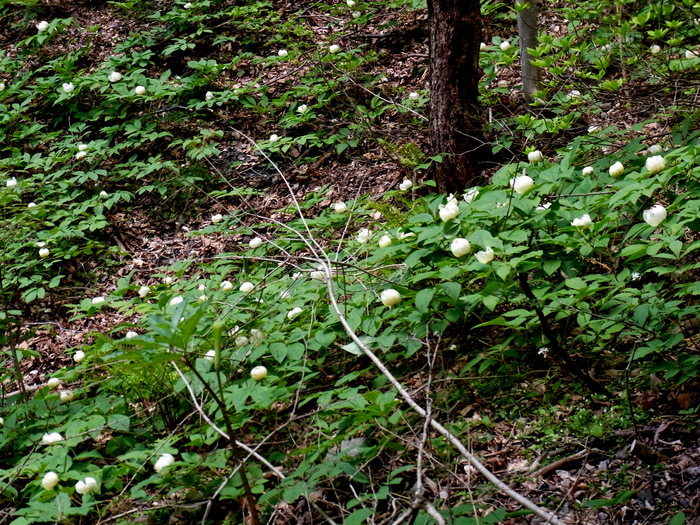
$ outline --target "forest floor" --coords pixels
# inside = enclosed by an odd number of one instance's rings
[[[598,434],[591,426],[591,420],[605,415],[610,409],[610,402],[596,402],[576,394],[558,395],[541,372],[529,381],[489,396],[478,396],[478,401],[451,414],[437,414],[438,418],[468,418],[473,424],[469,441],[491,470],[524,495],[538,502],[564,501],[559,511],[571,524],[667,524],[679,509],[691,517],[685,524],[700,523],[700,430],[679,414],[688,404],[688,392],[650,390],[635,393],[628,401],[647,410],[651,417],[636,426]],[[92,270],[96,278],[89,291],[92,296],[107,295],[116,288],[116,280],[132,272],[144,284],[157,283],[167,267],[183,259],[208,259],[248,239],[240,236],[189,235],[207,224],[212,213],[225,213],[230,206],[249,209],[251,222],[262,216],[285,219],[281,210],[289,201],[288,185],[236,133],[227,129],[220,157],[207,162],[228,184],[265,190],[260,196],[241,197],[238,203],[203,203],[202,195],[191,194],[178,213],[158,213],[148,195],[110,217],[110,240],[122,249],[122,261],[108,270],[96,264]],[[322,155],[312,162],[298,163],[293,157],[304,157],[305,151],[294,152],[280,167],[299,201],[312,192],[324,191],[324,197],[309,213],[366,192],[378,197],[407,177],[416,177],[392,159],[390,153],[377,147],[346,155]],[[22,344],[39,352],[42,356],[24,362],[24,387],[43,385],[48,374],[72,363],[66,351],[83,345],[98,332],[107,332],[127,320],[108,308],[91,317],[73,320],[63,305],[86,293],[77,287],[70,294],[35,303],[31,316],[32,336]],[[407,92],[425,90],[429,84],[425,22],[408,13],[400,15],[390,37],[381,37],[382,16],[354,37],[372,43],[378,51],[388,51],[376,65],[376,72],[386,74],[388,84],[401,85]],[[146,22],[125,23],[123,13],[108,3],[68,3],[56,7],[60,15],[73,17],[84,25],[101,25],[95,45],[98,60],[111,54],[113,45]],[[441,497],[447,507],[453,494],[467,490],[482,491],[484,500],[518,509],[485,483],[470,467],[463,465],[448,478],[435,480],[429,491]],[[427,130],[387,119],[379,133],[428,147]],[[512,98],[503,101],[505,109],[519,110],[516,69],[502,70],[498,81],[513,86]],[[327,29],[323,16],[309,4],[304,21],[321,34]],[[270,134],[266,122],[247,121],[245,133],[260,138]],[[513,422],[502,416],[514,405],[530,408],[528,417]],[[622,115],[633,123],[634,114],[612,106],[606,118],[619,121]],[[273,71],[285,83],[294,82],[299,72],[290,66],[289,70]],[[544,523],[536,517],[512,518],[505,523]],[[541,20],[554,32],[561,21],[545,17]],[[306,523],[298,518],[278,519],[276,523]],[[246,115],[229,115],[232,121],[245,122]],[[605,126],[599,117],[586,125]],[[233,160],[244,162],[232,170],[227,167]],[[17,389],[17,384],[2,386],[7,390]],[[479,382],[499,381],[485,376]],[[244,83],[251,78],[244,76],[237,81]],[[624,371],[609,371],[619,377]],[[632,369],[630,377],[642,372]]]

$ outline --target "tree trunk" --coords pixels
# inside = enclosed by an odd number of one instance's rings
[[[528,48],[535,48],[538,44],[537,33],[537,15],[536,0],[515,0],[516,4],[520,4],[517,15],[517,23],[520,42],[521,64],[521,74],[524,98],[527,103],[532,103],[536,92],[539,88],[539,69],[532,64],[532,58],[527,51]],[[521,9],[524,4],[526,7]]]
[[[478,109],[478,87],[479,73],[478,62],[482,31],[479,0],[428,0],[430,36],[430,57],[431,89],[430,122],[433,151],[437,154],[443,154],[443,162],[435,164],[435,177],[439,192],[457,192],[469,187],[480,174],[478,167],[481,154],[478,149],[485,146],[481,132],[480,113]]]

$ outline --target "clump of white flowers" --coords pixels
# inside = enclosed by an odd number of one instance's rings
[[[495,256],[494,250],[490,247],[486,247],[486,249],[482,251],[476,252],[475,256],[478,261],[483,264],[487,264],[492,261]]]
[[[401,295],[397,290],[393,289],[385,289],[380,295],[380,300],[384,306],[391,307],[397,304],[401,301]]]
[[[51,490],[58,484],[59,480],[59,476],[54,472],[52,471],[45,474],[41,481],[41,485],[44,490]]]
[[[468,240],[464,238],[455,238],[451,243],[450,247],[451,251],[455,257],[461,257],[471,252],[471,246]]]
[[[253,368],[250,373],[251,378],[256,381],[259,381],[267,377],[267,372],[268,374],[266,367],[265,367],[261,365]]]
[[[660,224],[665,220],[667,216],[667,212],[664,206],[658,204],[647,210],[643,211],[643,219],[651,226],[656,227]]]
[[[77,482],[75,488],[76,492],[82,495],[92,492],[98,488],[97,482],[94,478],[90,477],[86,477],[85,479]]]
[[[652,174],[658,173],[665,168],[665,158],[659,155],[655,156],[651,156],[646,159],[646,167],[648,171]]]
[[[624,167],[622,163],[618,161],[617,160],[609,169],[609,173],[611,177],[616,178],[622,175],[624,171]]]
[[[168,453],[161,455],[154,465],[154,469],[159,473],[164,469],[170,466],[175,460],[174,456]]]
[[[409,179],[405,179],[399,186],[399,189],[403,191],[407,191],[408,190],[413,186],[413,182]]]
[[[510,185],[513,190],[517,193],[522,195],[531,189],[534,185],[534,179],[525,174],[513,178],[510,181]]]
[[[585,214],[579,218],[575,218],[570,224],[575,227],[579,227],[583,229],[588,229],[593,223],[593,221],[589,214]]]
[[[540,150],[535,150],[533,151],[532,151],[527,154],[529,162],[532,163],[537,163],[543,160],[543,155]]]
[[[457,200],[453,195],[449,195],[447,204],[443,205],[440,205],[439,213],[440,219],[444,222],[457,217],[460,213],[459,204]]]

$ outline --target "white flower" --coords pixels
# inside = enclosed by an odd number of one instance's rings
[[[202,302],[206,302],[208,299],[208,297],[207,296],[203,294],[198,297],[198,301],[204,303]]]
[[[309,107],[305,104],[300,104],[302,105],[298,106],[296,110],[297,112],[302,114],[306,112],[308,108]]]
[[[12,177],[6,181],[6,187],[9,188],[14,188],[16,185],[17,187],[17,181],[15,177]]]
[[[591,166],[587,166],[582,169],[582,175],[586,176],[590,176],[594,171],[594,168]]]
[[[358,11],[353,11],[352,14],[353,18],[359,18],[361,15],[362,14]]]
[[[329,47],[329,51],[331,54],[335,54],[339,52],[341,49],[339,45],[335,44],[334,44]]]
[[[371,238],[373,234],[372,233],[369,229],[365,228],[359,230],[357,237],[358,242],[362,244],[364,244],[368,242]]]
[[[598,131],[601,129],[600,127],[595,125],[592,125],[587,128],[588,133],[593,133]]]
[[[648,157],[646,160],[646,167],[651,174],[657,173],[665,168],[665,160],[663,156],[658,155],[656,156]]]
[[[347,207],[346,203],[342,202],[337,202],[332,206],[334,206],[334,210],[338,213],[343,213],[347,211]]]
[[[529,162],[532,163],[537,163],[543,160],[543,155],[540,150],[535,150],[527,154]]]
[[[40,241],[36,243],[37,248],[38,247],[41,248],[45,246],[46,246],[46,242],[42,241]]]
[[[480,44],[480,51],[483,51],[487,49],[487,47],[486,43],[482,42]]]
[[[169,304],[173,306],[174,306],[178,305],[182,303],[184,299],[183,297],[178,295],[179,296],[175,296],[170,300]]]
[[[166,276],[163,280],[164,284],[169,286],[170,285],[173,283],[173,278],[170,276]]]
[[[4,91],[6,87],[5,83],[4,82],[0,82],[0,92]]]
[[[39,256],[42,258],[46,258],[49,256],[50,252],[51,251],[47,248],[41,248],[39,251]]]
[[[171,465],[175,460],[174,456],[170,454],[166,453],[161,455],[155,464],[154,469],[159,473],[165,468]]]
[[[137,332],[133,331],[128,331],[125,336],[125,339],[132,339],[138,337],[139,335]]]
[[[255,287],[253,283],[252,283],[248,281],[242,283],[239,289],[240,291],[244,293],[248,293],[252,291]]]
[[[88,145],[86,144],[82,144],[82,143],[78,145],[78,150],[81,151],[86,151],[88,149]]]
[[[483,264],[487,264],[495,257],[494,250],[490,247],[486,247],[485,251],[480,251],[475,254],[476,259]]]
[[[276,134],[271,134],[269,138],[269,141],[272,142],[276,142],[279,140],[279,136]]]
[[[691,50],[686,50],[685,53],[685,58],[690,60],[698,57],[697,53]]]
[[[350,7],[354,7],[356,3],[355,0],[346,0],[346,4]]]
[[[247,337],[243,336],[237,336],[235,339],[235,345],[237,348],[241,348],[249,343],[249,339]]]
[[[440,218],[443,222],[456,218],[460,213],[458,202],[454,199],[448,200],[448,203],[439,210],[439,214]]]
[[[413,182],[409,179],[405,179],[399,186],[399,189],[403,191],[407,191],[408,190],[413,186]]]
[[[56,432],[52,433],[47,433],[43,434],[42,439],[42,444],[46,445],[55,443],[63,441],[63,438],[60,433]]]
[[[263,239],[259,237],[254,237],[256,238],[251,239],[249,243],[249,247],[252,249],[259,247],[263,244]]]
[[[511,45],[509,41],[503,41],[502,43],[501,41],[500,48],[503,52],[504,51],[508,50],[511,46]]]
[[[183,8],[186,9],[191,9],[192,7],[192,3],[188,2],[185,4],[184,4]]]
[[[653,54],[657,54],[661,52],[661,47],[658,45],[652,45],[650,48],[650,52]]]
[[[287,313],[287,319],[292,320],[296,317],[303,312],[303,309],[299,307],[295,307]]]
[[[544,357],[545,356],[547,356],[549,349],[546,347],[540,347],[538,351],[538,354]]]
[[[285,49],[280,49],[277,54],[278,54],[278,56],[283,58],[288,56],[288,51]]]
[[[623,174],[624,170],[624,166],[621,162],[617,161],[609,168],[609,173],[611,177],[616,178]]]
[[[631,275],[631,279],[632,281],[636,281],[640,279],[641,279],[641,274],[638,272],[633,272]]]
[[[532,178],[527,175],[521,175],[510,180],[510,185],[516,193],[520,194],[524,194],[534,186],[534,182]]]
[[[4,426],[4,418],[0,417],[0,428]]]
[[[74,85],[72,82],[67,82],[69,83],[63,83],[62,86],[63,89],[66,94],[67,94],[73,91],[75,86]]]
[[[76,160],[79,160],[83,158],[87,155],[86,151],[78,151],[75,156]]]
[[[664,206],[656,204],[651,208],[643,212],[643,218],[645,222],[654,227],[656,227],[667,218],[667,212]]]
[[[212,350],[207,351],[204,357],[207,361],[213,362],[215,358],[216,354],[216,352],[213,348]]]
[[[97,305],[103,303],[105,300],[106,299],[102,296],[98,296],[93,298],[92,298],[91,302],[93,305]]]
[[[104,197],[109,195],[108,194],[106,191],[102,190],[99,195]]]
[[[411,237],[415,237],[415,233],[411,232],[399,232],[398,234],[398,238],[399,240],[403,240]]]
[[[224,280],[220,285],[221,290],[224,291],[229,291],[233,289],[233,285],[230,281],[226,280]]]
[[[576,90],[573,90],[569,92],[567,96],[571,99],[574,98],[579,98],[581,95],[580,91]]]
[[[408,94],[409,99],[414,100],[414,101],[419,99],[419,94],[416,92],[412,92]]]
[[[136,87],[134,90],[135,95],[143,95],[146,93],[146,89],[145,86],[139,85],[140,86],[136,86]]]
[[[112,71],[109,76],[108,79],[112,83],[120,81],[122,79],[122,75],[118,72],[116,71]]]
[[[393,289],[387,289],[381,292],[380,299],[384,306],[391,307],[400,302],[401,300],[401,295],[397,290]]]
[[[150,292],[150,287],[146,286],[141,286],[138,291],[138,294],[141,298],[145,298]]]
[[[55,472],[51,471],[44,475],[41,482],[41,485],[44,490],[51,490],[57,485],[59,481],[59,477]]]
[[[450,247],[451,251],[455,257],[461,257],[471,252],[471,247],[469,241],[464,238],[455,238],[452,242]]]
[[[60,392],[60,398],[62,402],[69,402],[73,400],[74,396],[73,392],[70,390],[64,390]]]
[[[47,386],[52,389],[57,389],[60,385],[60,381],[58,378],[52,377],[47,382]]]
[[[221,222],[223,220],[223,216],[220,214],[215,214],[211,216],[211,222],[214,224]]]
[[[30,208],[36,207],[36,203],[32,202],[31,202],[29,203],[28,203],[27,207]]]
[[[267,376],[267,371],[266,367],[262,366],[256,366],[251,370],[250,374],[251,378],[255,380],[255,381],[259,381],[263,379]]]
[[[207,100],[211,100],[214,96],[212,92],[211,91],[207,91],[205,95],[205,99]]]
[[[465,202],[469,204],[470,203],[479,195],[479,189],[475,187],[470,189],[469,189],[465,195],[463,196]]]
[[[84,360],[85,354],[82,350],[79,350],[75,352],[73,356],[73,360],[77,363],[81,363]]]
[[[324,280],[326,279],[326,275],[325,271],[317,270],[318,271],[313,271],[309,273],[309,277],[312,279],[319,280]]]
[[[543,211],[547,210],[551,206],[551,202],[545,202],[535,208],[538,211]]]
[[[593,224],[593,220],[591,218],[589,214],[585,214],[579,218],[575,218],[571,223],[572,226],[587,229]]]
[[[662,152],[663,150],[662,146],[658,144],[653,144],[648,148],[648,152],[652,154],[657,154]]]
[[[39,32],[43,32],[47,30],[49,27],[49,23],[46,21],[40,21],[37,25],[36,23],[36,27]]]
[[[98,488],[97,482],[94,478],[90,477],[86,477],[84,481],[77,481],[75,488],[76,492],[82,495],[92,492]]]
[[[383,235],[379,240],[378,244],[380,248],[384,248],[389,246],[392,244],[392,240],[390,236],[386,235]]]

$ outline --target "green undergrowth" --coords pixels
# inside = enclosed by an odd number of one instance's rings
[[[290,12],[273,2],[113,2],[111,15],[135,25],[99,54],[103,28],[36,2],[0,2],[0,25],[18,38],[0,53],[0,287],[3,384],[14,385],[38,353],[20,342],[34,333],[28,319],[45,319],[54,301],[77,323],[108,319],[114,324],[67,351],[73,362],[50,375],[56,383],[5,397],[0,413],[0,503],[12,512],[13,525],[46,522],[73,523],[163,521],[174,502],[190,505],[186,519],[207,524],[249,521],[251,500],[263,520],[313,504],[339,523],[391,522],[411,506],[418,467],[448,490],[429,495],[446,520],[461,525],[515,520],[523,512],[497,500],[494,487],[461,477],[458,454],[442,438],[423,430],[424,420],[408,408],[349,332],[353,332],[434,416],[481,456],[507,424],[523,443],[529,460],[564,441],[616,446],[615,432],[655,415],[634,397],[652,388],[672,395],[696,389],[700,368],[697,341],[700,199],[697,115],[689,110],[698,63],[690,48],[698,33],[693,2],[673,7],[656,1],[638,8],[631,2],[549,7],[567,21],[567,35],[542,34],[534,54],[543,70],[543,89],[533,106],[513,114],[506,99],[515,87],[498,75],[517,60],[517,46],[503,46],[515,13],[503,4],[486,3],[482,9],[502,35],[493,36],[482,51],[482,102],[495,110],[486,132],[500,163],[487,181],[458,195],[437,195],[424,174],[432,159],[415,136],[424,132],[429,93],[385,79],[386,49],[351,37],[354,31],[401,28],[408,14],[424,13],[417,2],[311,4],[327,31],[318,35],[304,21],[307,11]],[[408,176],[399,189],[331,204],[326,186],[262,218],[240,204],[264,193],[245,186],[245,162],[287,174],[303,163],[346,162],[380,150]],[[115,243],[123,217],[142,213],[163,232],[189,225],[186,240],[212,240],[226,247],[214,257],[186,258],[149,275],[137,265],[115,276],[115,269],[134,261]],[[638,110],[630,96],[639,84],[658,89],[644,114],[630,122],[612,122],[601,104],[614,100],[621,114]],[[693,424],[698,402],[692,399],[675,414]],[[417,506],[414,523],[433,523],[424,507]],[[631,494],[622,491],[603,505],[624,505]],[[552,494],[545,506],[558,509],[567,495]]]

